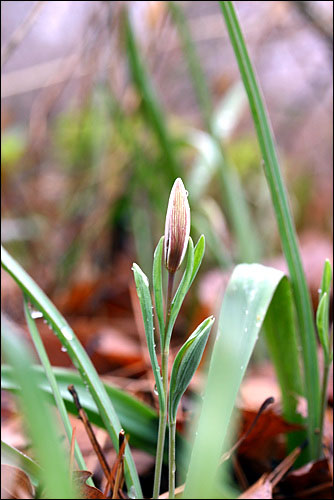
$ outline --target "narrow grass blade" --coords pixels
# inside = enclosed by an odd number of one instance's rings
[[[204,72],[197,54],[195,48],[189,29],[187,22],[182,9],[177,2],[171,1],[168,3],[168,7],[178,31],[182,44],[182,49],[186,59],[192,79],[192,82],[200,108],[205,126],[209,131],[211,124],[211,119],[213,108],[211,96],[206,80]]]
[[[23,453],[14,447],[9,445],[1,440],[1,464],[5,464],[15,466],[21,468],[29,477],[32,483],[36,486],[38,483],[42,473],[41,468],[37,463],[28,456]]]
[[[103,383],[104,387],[108,396],[113,403],[116,412],[119,417],[122,427],[130,437],[132,445],[148,452],[154,455],[156,448],[156,436],[158,425],[158,416],[154,410],[129,394],[109,384]],[[77,409],[68,390],[68,385],[73,384],[79,396],[80,402],[87,414],[89,421],[93,424],[101,428],[105,429],[105,425],[100,415],[97,407],[93,399],[79,375],[75,371],[64,368],[56,368],[52,368],[62,398],[67,411],[74,415],[77,415]],[[2,365],[1,370],[1,389],[16,392],[20,389],[13,379],[13,370],[7,365]],[[55,404],[50,384],[41,366],[36,365],[33,368],[36,373],[38,384],[41,389],[46,395],[51,403]]]
[[[153,270],[152,276],[153,278],[153,288],[154,294],[155,310],[158,318],[160,339],[161,350],[163,349],[164,341],[164,331],[165,327],[164,318],[163,301],[162,278],[162,258],[163,250],[164,236],[162,236],[158,244],[154,253]]]
[[[326,259],[324,266],[320,291],[319,302],[316,315],[316,320],[319,337],[323,349],[324,363],[322,378],[321,399],[320,433],[318,455],[321,456],[322,452],[322,441],[324,426],[325,415],[328,402],[328,385],[330,374],[330,369],[333,359],[333,328],[329,331],[330,296],[331,283],[332,279],[332,270],[331,265],[328,259]]]
[[[4,358],[12,367],[15,381],[21,388],[19,400],[25,425],[32,443],[35,456],[41,467],[39,479],[46,491],[47,498],[78,498],[71,482],[65,452],[59,443],[56,422],[47,405],[42,392],[39,388],[34,372],[31,367],[32,363],[32,357],[23,339],[17,337],[8,324],[2,325],[2,346]]]
[[[132,267],[134,274],[138,297],[140,302],[144,324],[148,348],[157,390],[159,399],[159,405],[162,412],[166,405],[163,387],[160,367],[157,359],[155,345],[153,319],[153,309],[149,287],[149,283],[147,277],[135,262]]]
[[[324,266],[321,285],[320,291],[319,302],[316,315],[316,321],[319,338],[324,351],[325,361],[327,364],[331,362],[332,358],[332,354],[331,350],[329,334],[329,316],[330,296],[330,292],[332,276],[332,272],[331,265],[328,259],[326,259]]]
[[[121,429],[118,417],[99,377],[86,352],[76,337],[73,331],[67,322],[40,288],[35,282],[13,258],[9,254],[2,246],[1,249],[1,260],[2,266],[14,279],[18,284],[33,306],[42,313],[44,318],[62,343],[71,359],[74,365],[78,370],[83,380],[86,384],[97,406],[106,428],[116,449],[118,450],[118,436]],[[133,486],[139,499],[143,496],[141,490],[137,471],[128,445],[125,451],[125,477],[128,490]]]
[[[206,212],[204,213],[195,213],[192,217],[192,225],[198,233],[205,231],[205,239],[206,245],[208,249],[216,260],[218,264],[222,269],[229,268],[233,268],[233,261],[230,249],[228,249],[213,225],[211,219]]]
[[[324,356],[327,363],[330,359],[329,344],[329,329],[328,325],[329,305],[329,297],[326,291],[322,296],[319,303],[317,310],[316,319],[317,328],[320,342],[323,348],[324,352]]]
[[[213,347],[205,393],[194,444],[192,451],[186,484],[184,498],[216,498],[217,490],[217,470],[230,423],[232,413],[241,382],[244,375],[265,317],[276,290],[285,275],[280,271],[257,264],[241,264],[235,268],[225,292],[221,309],[216,340]],[[286,339],[286,345],[292,345],[290,339]],[[277,338],[277,344],[283,339]],[[284,343],[281,348],[285,348]]]
[[[132,76],[141,97],[145,113],[157,140],[164,158],[164,163],[166,166],[166,173],[170,181],[174,181],[179,175],[180,168],[174,152],[174,144],[170,137],[163,112],[161,108],[157,97],[150,80],[148,72],[143,60],[140,55],[138,45],[136,41],[128,14],[125,10],[124,12],[125,24],[125,31],[127,55]]]
[[[233,47],[247,94],[258,138],[264,161],[264,168],[270,190],[279,230],[283,249],[288,266],[292,284],[301,340],[304,369],[304,381],[305,393],[308,404],[308,437],[310,445],[310,458],[316,459],[319,446],[319,435],[315,431],[319,428],[320,418],[320,396],[319,375],[316,344],[316,338],[311,303],[297,241],[296,233],[289,207],[286,191],[280,170],[276,149],[269,119],[257,80],[251,62],[232,1],[221,1],[220,4],[228,31],[231,43]]]
[[[209,162],[207,152],[199,160],[195,169],[199,172],[199,176],[195,174],[200,184],[205,186],[213,173],[218,172],[222,188],[222,197],[226,212],[237,241],[237,257],[238,261],[251,262],[258,259],[260,251],[259,239],[256,234],[239,180],[232,166],[228,163],[221,140],[223,138],[217,134],[216,115],[213,109],[212,100],[203,69],[185,17],[181,8],[177,2],[169,2],[169,8],[178,31],[181,42],[184,57],[189,69],[191,79],[200,109],[205,127],[208,132],[206,144],[209,154]],[[202,192],[200,187],[196,190],[192,189],[193,181],[190,185],[190,194]]]
[[[190,336],[178,352],[174,361],[170,380],[169,401],[169,421],[175,424],[177,409],[181,398],[188,386],[200,362],[212,326],[214,322],[214,318],[211,316],[202,322]]]
[[[39,357],[44,369],[54,396],[55,402],[59,412],[69,444],[71,443],[72,433],[72,427],[69,420],[66,409],[53,373],[52,368],[39,333],[36,325],[31,315],[26,298],[24,296],[24,310],[27,323],[30,333]],[[74,451],[78,466],[80,470],[87,470],[87,468],[79,447],[75,440],[75,447]],[[91,480],[91,485],[93,485]]]
[[[191,236],[189,238],[187,253],[187,261],[185,270],[183,276],[176,292],[172,301],[170,318],[167,331],[165,337],[165,345],[169,345],[170,340],[174,325],[179,312],[185,297],[186,293],[188,292],[192,275],[194,263],[194,248]]]

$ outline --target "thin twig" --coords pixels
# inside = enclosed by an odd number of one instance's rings
[[[296,448],[276,467],[272,472],[268,474],[268,479],[271,483],[273,488],[277,485],[282,478],[292,466],[300,454],[303,449],[307,446],[308,440],[306,439],[301,445]]]
[[[69,462],[70,477],[72,478],[73,467],[74,459],[75,438],[76,430],[76,426],[74,426],[72,432],[71,442],[70,447],[70,464]]]
[[[107,480],[109,479],[110,472],[110,468],[104,456],[102,449],[99,444],[96,438],[95,434],[89,421],[87,415],[85,411],[82,407],[80,403],[78,395],[73,385],[69,385],[68,389],[72,396],[76,407],[79,413],[79,417],[82,421],[84,425],[85,429],[100,463]]]
[[[9,58],[19,45],[25,37],[32,27],[36,20],[42,8],[46,3],[46,1],[37,1],[23,21],[16,29],[10,38],[8,42],[3,48],[1,52],[1,69]]]
[[[121,496],[121,490],[124,480],[124,454],[125,448],[128,442],[128,437],[126,437],[123,428],[119,434],[119,451],[114,464],[111,471],[110,476],[110,484],[114,483],[113,486],[113,494],[112,498],[117,498],[117,494]],[[106,486],[105,495],[108,491]]]

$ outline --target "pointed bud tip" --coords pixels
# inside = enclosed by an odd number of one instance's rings
[[[170,194],[166,218],[165,229],[165,236],[164,247],[165,263],[169,272],[173,273],[177,271],[183,260],[187,248],[190,231],[190,209],[187,197],[188,193],[185,188],[181,178],[177,178],[174,183]]]

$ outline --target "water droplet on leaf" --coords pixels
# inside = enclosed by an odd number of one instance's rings
[[[61,328],[61,332],[68,341],[69,339],[69,341],[73,339],[72,331],[70,327],[67,325],[66,325]]]

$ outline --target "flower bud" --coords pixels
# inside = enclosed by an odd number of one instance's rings
[[[169,199],[165,225],[164,254],[166,267],[170,273],[175,273],[180,266],[185,255],[188,244],[190,229],[190,209],[187,197],[187,192],[185,189],[181,178],[177,178],[174,183]]]

